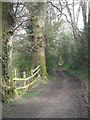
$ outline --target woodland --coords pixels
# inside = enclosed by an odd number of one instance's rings
[[[82,79],[85,83],[88,88],[90,88],[90,83],[88,80],[89,76],[88,71],[89,71],[88,62],[90,60],[89,51],[88,53],[89,44],[88,40],[90,37],[89,31],[90,29],[90,10],[89,6],[90,4],[88,0],[54,0],[49,0],[46,2],[0,2],[1,6],[0,10],[2,11],[2,30],[0,33],[0,37],[2,37],[2,40],[0,42],[0,55],[1,53],[0,61],[2,65],[0,67],[1,67],[1,71],[2,77],[0,77],[0,79],[2,79],[1,85],[2,89],[1,91],[2,95],[2,101],[7,103],[11,100],[9,99],[14,99],[19,97],[23,90],[27,92],[27,86],[36,87],[40,84],[47,84],[50,79],[50,77],[56,73],[56,68],[59,67],[63,68],[65,70],[69,71],[69,73],[78,77]],[[38,83],[37,85],[36,81],[38,77]],[[17,90],[22,89],[21,92]],[[23,83],[25,85],[22,87]],[[31,81],[27,81],[30,80],[31,78]]]

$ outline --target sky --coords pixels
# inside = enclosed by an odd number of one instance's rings
[[[82,29],[84,25],[83,22],[82,10],[81,9],[79,13],[78,24],[78,28],[81,29]],[[75,19],[75,21],[77,17],[77,13],[79,5],[78,4],[74,6],[74,9]],[[70,20],[70,19],[66,9],[65,8],[64,13],[68,16],[69,22]],[[67,1],[71,4],[72,4],[73,0],[71,0]],[[80,2],[78,1],[80,0],[76,0],[75,4],[76,3]],[[70,9],[72,9],[72,6],[69,6]],[[72,12],[72,14],[73,14],[73,13]]]
[[[78,28],[81,29],[84,27],[84,24],[83,24],[83,16],[82,16],[82,10],[80,8],[79,17],[78,17]],[[75,3],[76,5],[74,6],[75,11],[74,12],[75,13],[75,18],[77,16],[77,11],[78,11],[79,4],[81,0],[74,0]],[[70,19],[68,13],[66,9],[64,9],[63,13],[65,13],[68,16],[68,19],[70,21]],[[89,2],[89,0],[85,0],[87,2],[87,21],[88,21],[88,2]],[[59,3],[59,0],[50,0],[53,1],[54,4]],[[72,4],[73,3],[73,0],[67,0],[68,1],[68,4]],[[72,5],[69,6],[71,10],[72,9]],[[66,17],[64,16],[62,18],[64,18],[64,20],[66,20]],[[61,0],[61,2],[66,0]],[[57,10],[56,13],[57,13]],[[83,0],[84,1],[84,0]],[[78,3],[78,4],[77,3]]]
[[[83,22],[82,10],[80,10],[80,12],[78,22],[78,28],[81,29],[82,29],[84,25]],[[75,14],[76,16],[77,12],[79,5],[77,5],[79,4],[75,5]],[[66,8],[63,12],[67,15],[70,22],[69,14],[68,16],[67,12]],[[20,30],[21,33],[25,34],[27,32],[24,30]],[[73,0],[70,0],[67,2],[72,3]],[[65,16],[61,17],[66,20]],[[76,0],[77,3],[79,0]],[[87,15],[88,17],[88,13],[87,11]],[[88,7],[87,10],[88,12]],[[55,2],[55,1],[54,0],[54,2]],[[88,2],[87,3],[88,5]]]
[[[78,26],[79,28],[83,28],[84,24],[83,25],[83,20],[82,11],[80,11],[79,21],[78,22]],[[88,21],[88,6],[89,8],[88,3],[89,1],[87,0],[87,23]]]

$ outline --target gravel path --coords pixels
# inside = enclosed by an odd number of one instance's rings
[[[3,109],[3,118],[87,118],[88,116],[88,114],[84,106],[83,108],[82,102],[83,103],[81,100],[82,94],[80,94],[80,88],[78,79],[76,79],[70,75],[66,72],[61,69],[57,69],[59,70],[56,70],[56,79],[54,79],[50,80],[46,86],[47,87],[43,90],[43,94],[32,97],[24,98],[17,100],[16,102],[9,106],[9,110],[8,111],[4,111]]]

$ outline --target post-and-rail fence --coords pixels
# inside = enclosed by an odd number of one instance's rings
[[[39,65],[33,70],[31,70],[29,77],[26,77],[26,73],[24,71],[23,74],[23,78],[18,78],[17,76],[17,72],[15,68],[14,73],[12,70],[12,80],[14,81],[15,85],[15,89],[18,90],[23,90],[24,88],[25,92],[27,90],[29,86],[33,86],[34,83],[37,83],[40,77],[40,65]],[[21,87],[20,82],[18,85],[18,81],[21,82],[22,82],[22,86]]]

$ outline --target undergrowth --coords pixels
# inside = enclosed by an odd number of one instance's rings
[[[40,91],[34,91],[30,93],[31,92],[25,92],[27,91],[19,92],[18,90],[18,95],[19,93],[20,97],[29,97],[27,96],[32,97],[37,95],[41,95],[43,93]]]
[[[69,70],[70,73],[80,78],[84,79],[85,83],[87,84],[89,89],[90,89],[90,83],[88,79],[88,70],[87,69],[83,67],[83,68],[74,69],[70,69],[69,66],[65,65],[64,67],[63,65],[64,69]]]

